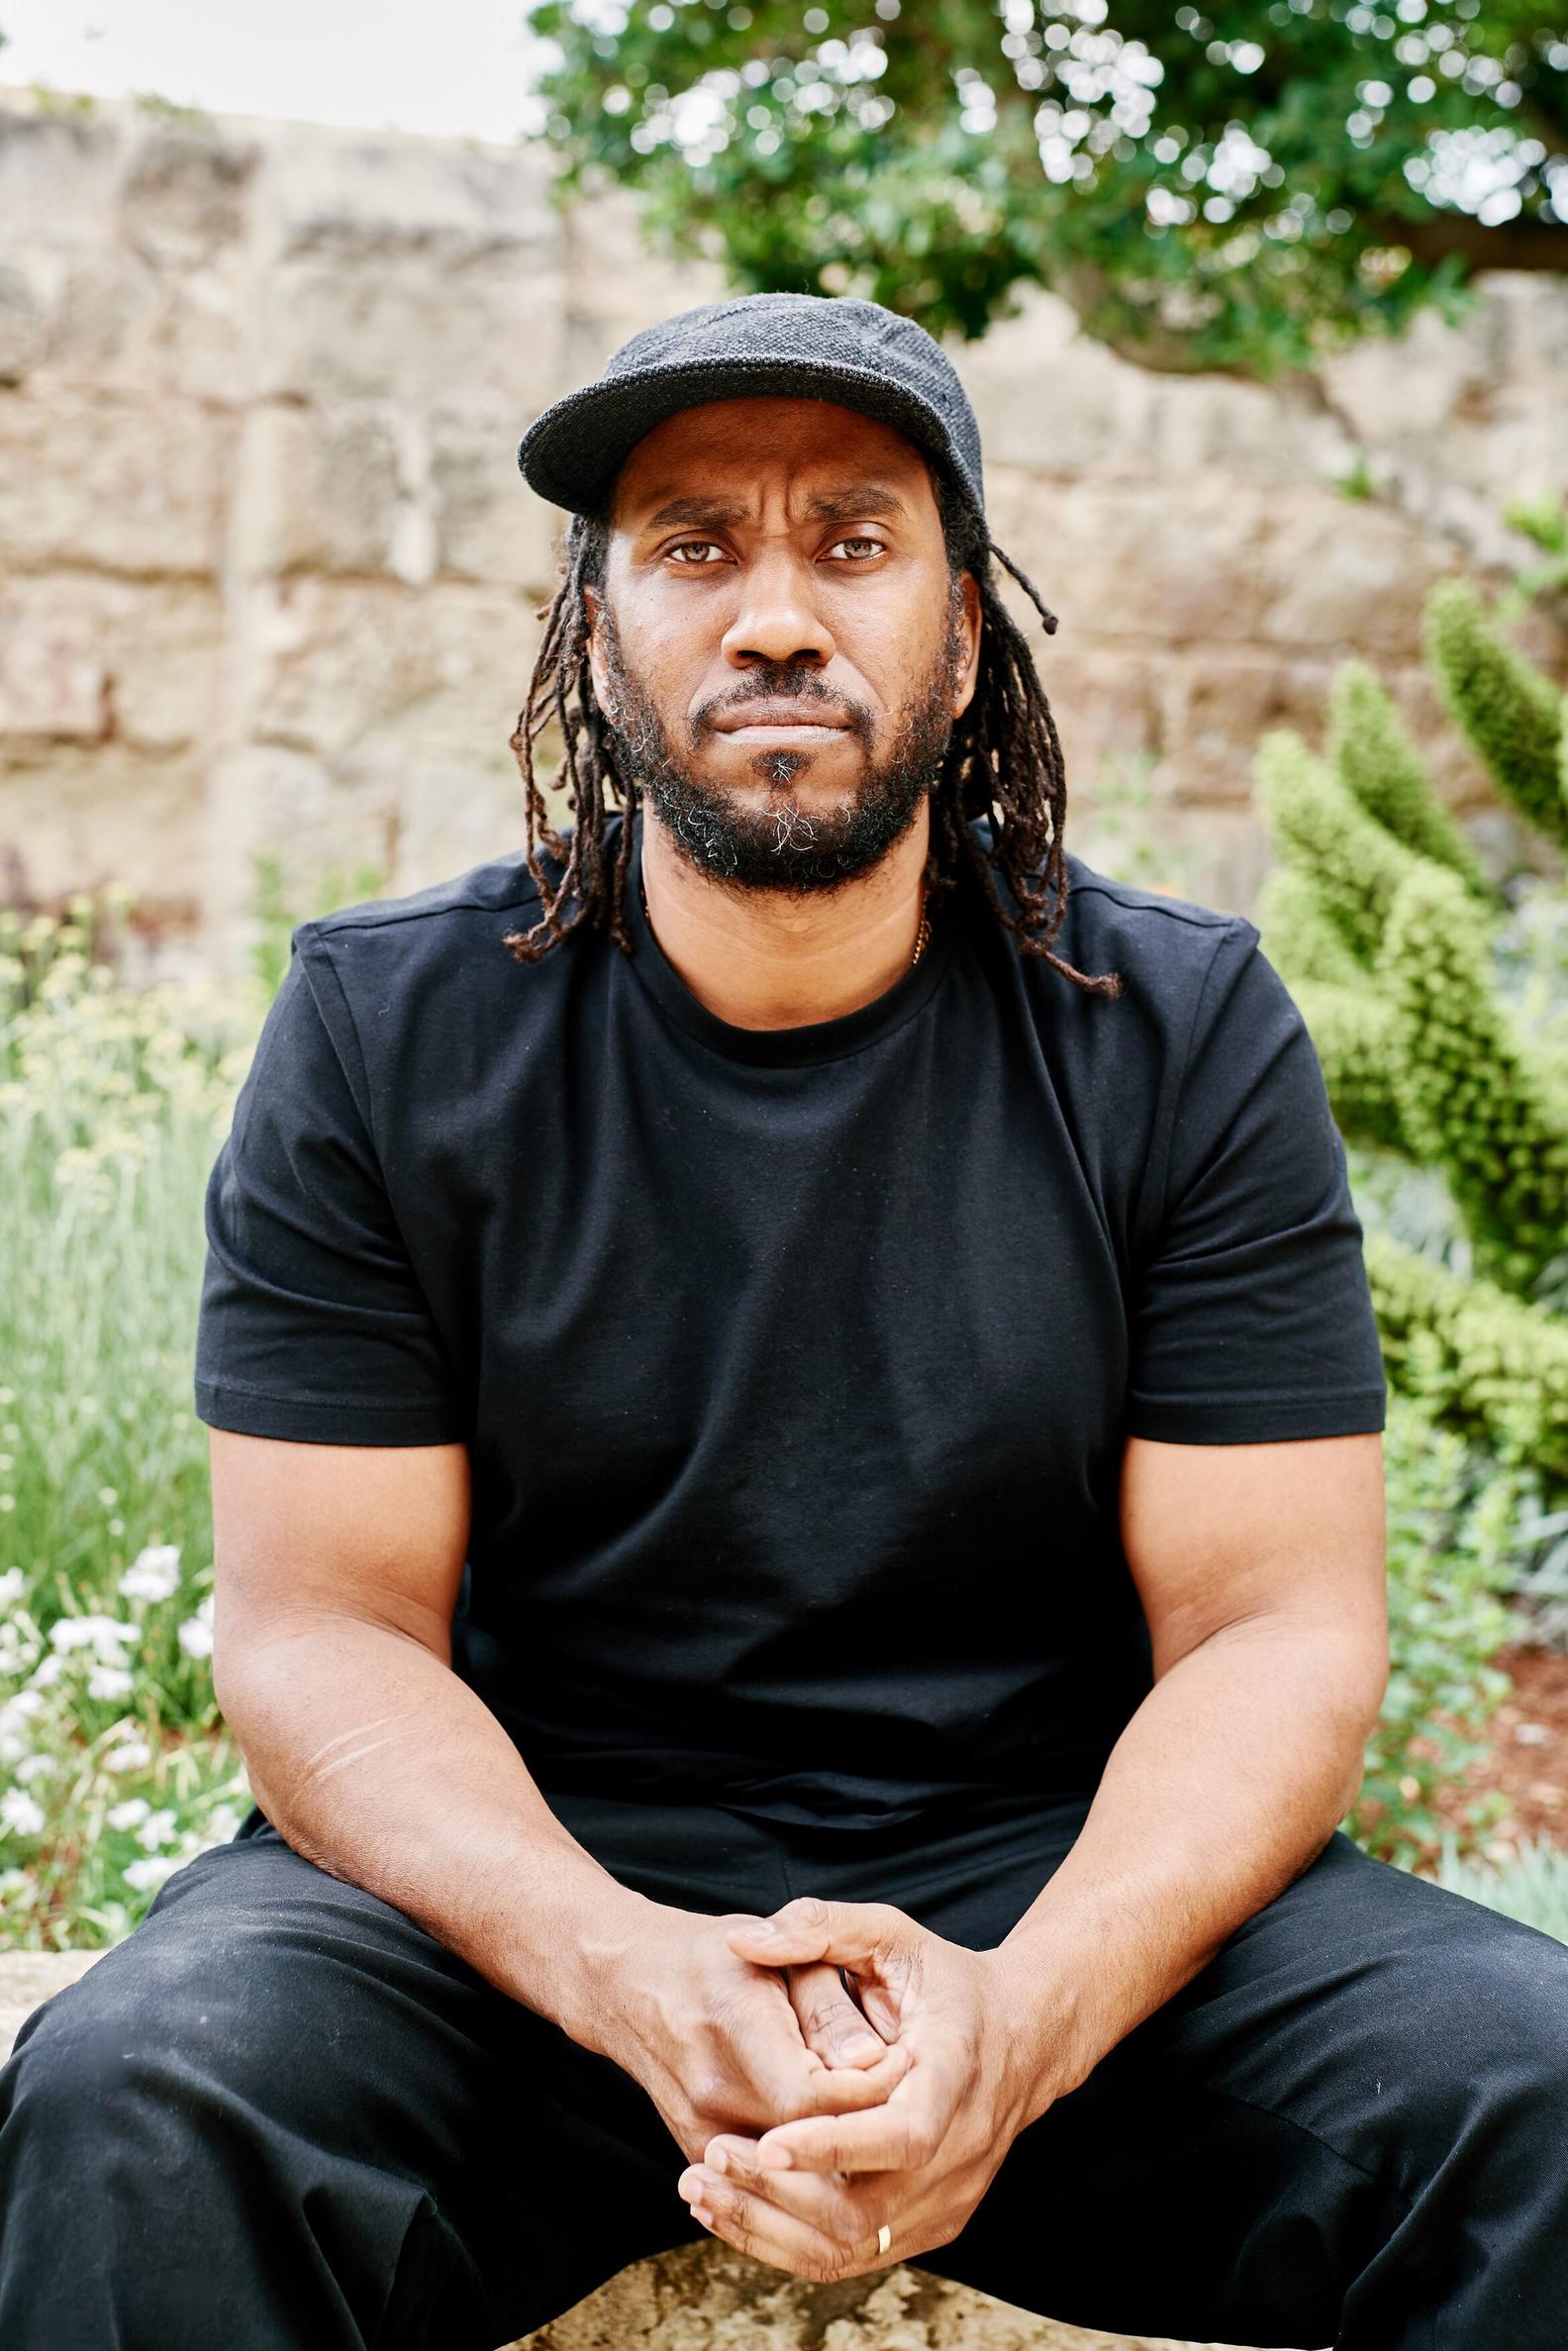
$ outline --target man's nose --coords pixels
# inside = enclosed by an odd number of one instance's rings
[[[832,659],[836,646],[814,594],[810,567],[787,549],[774,549],[758,555],[742,567],[735,610],[722,639],[723,656],[736,667],[748,667],[756,663],[783,664],[806,662],[823,667]]]

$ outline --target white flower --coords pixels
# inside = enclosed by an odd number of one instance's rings
[[[107,1665],[95,1665],[89,1675],[87,1686],[88,1695],[95,1700],[116,1700],[129,1696],[134,1686],[132,1674],[124,1668]]]
[[[181,1649],[192,1658],[210,1657],[213,1652],[213,1620],[215,1609],[215,1597],[210,1593],[199,1606],[195,1616],[179,1624],[177,1636]]]
[[[51,1777],[57,1768],[56,1758],[47,1753],[34,1751],[17,1763],[14,1776],[19,1783],[29,1784],[36,1779]]]
[[[152,1759],[150,1748],[145,1740],[137,1737],[122,1741],[104,1753],[102,1761],[106,1770],[117,1771],[146,1767]]]
[[[209,1815],[205,1830],[205,1837],[212,1842],[227,1842],[233,1840],[240,1825],[242,1814],[236,1807],[226,1804],[215,1807]]]
[[[64,1659],[58,1655],[51,1653],[41,1661],[30,1676],[30,1688],[41,1691],[53,1685],[65,1670]]]
[[[52,1647],[59,1652],[88,1648],[104,1662],[118,1662],[122,1654],[120,1644],[136,1640],[139,1629],[133,1624],[100,1614],[61,1617],[52,1627],[49,1636]]]
[[[137,1841],[145,1851],[152,1852],[165,1843],[174,1835],[178,1825],[176,1812],[168,1808],[150,1812],[145,1823],[138,1830]]]
[[[156,1603],[167,1599],[177,1590],[180,1580],[180,1552],[177,1545],[146,1546],[119,1579],[118,1590],[128,1598]]]
[[[20,1723],[38,1714],[44,1704],[42,1694],[35,1690],[29,1689],[15,1694],[0,1710],[0,1729],[10,1730]]]
[[[154,1891],[179,1865],[174,1855],[159,1854],[129,1863],[123,1873],[125,1881],[134,1891],[141,1892]]]
[[[121,1830],[138,1826],[147,1815],[150,1809],[147,1800],[143,1798],[134,1798],[125,1801],[109,1810],[106,1815],[107,1822],[110,1827]]]
[[[15,1565],[0,1574],[0,1607],[9,1607],[22,1598],[25,1588],[25,1581],[21,1567]]]
[[[5,1828],[26,1836],[37,1836],[43,1832],[45,1825],[45,1814],[35,1799],[21,1789],[13,1789],[0,1796],[0,1822]]]

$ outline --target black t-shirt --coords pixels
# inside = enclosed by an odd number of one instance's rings
[[[841,1019],[783,1030],[745,1031],[712,1015],[666,962],[631,888],[631,958],[595,930],[519,966],[501,937],[535,919],[536,892],[519,853],[419,893],[303,923],[210,1181],[196,1410],[212,1425],[275,1438],[360,1445],[467,1443],[474,1503],[453,1665],[502,1720],[541,1788],[708,1798],[778,1819],[893,1820],[948,1797],[1085,1792],[1150,1681],[1147,1633],[1119,1538],[1117,1479],[1125,1437],[1220,1445],[1381,1429],[1386,1390],[1342,1148],[1309,1031],[1248,920],[1116,882],[1074,857],[1058,951],[1085,972],[1121,971],[1121,999],[1094,998],[1012,943],[968,877],[937,910],[928,950],[884,996]]]

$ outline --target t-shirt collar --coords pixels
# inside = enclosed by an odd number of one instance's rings
[[[700,1001],[664,956],[643,910],[641,886],[641,815],[637,813],[628,881],[627,924],[633,946],[632,969],[666,1017],[702,1044],[730,1059],[754,1065],[791,1067],[831,1061],[862,1050],[903,1026],[923,1009],[944,977],[963,916],[957,893],[946,893],[932,917],[929,943],[917,962],[886,991],[855,1011],[832,1020],[780,1029],[752,1029],[725,1022]],[[606,843],[607,861],[615,851]]]

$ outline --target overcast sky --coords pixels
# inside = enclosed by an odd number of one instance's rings
[[[530,61],[540,47],[526,34],[523,0],[0,0],[0,84],[46,83],[53,89],[113,96],[142,92],[219,112],[234,112],[508,141],[537,121],[528,96]]]

